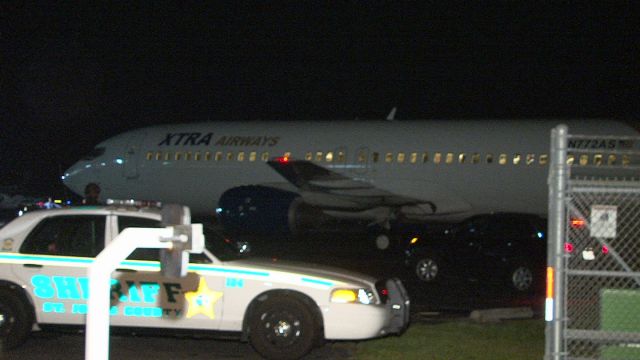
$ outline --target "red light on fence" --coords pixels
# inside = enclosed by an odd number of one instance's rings
[[[583,228],[586,224],[585,220],[580,218],[572,218],[571,221],[571,227],[577,229]]]
[[[603,245],[602,248],[602,253],[604,254],[608,254],[609,252],[609,250],[607,246],[605,245]]]
[[[570,253],[572,253],[574,250],[574,245],[572,243],[566,242],[564,245],[565,252]]]

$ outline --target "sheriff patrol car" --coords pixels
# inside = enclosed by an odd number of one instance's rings
[[[409,300],[403,285],[398,279],[377,280],[363,275],[312,265],[298,266],[277,261],[260,261],[237,257],[243,246],[229,252],[228,241],[218,233],[205,227],[206,248],[203,254],[191,254],[187,277],[175,279],[161,276],[158,249],[137,249],[111,274],[111,326],[233,332],[239,334],[242,340],[249,341],[257,352],[268,358],[299,358],[325,339],[336,340],[352,340],[372,338],[405,331],[408,324]],[[73,325],[83,330],[86,319],[88,290],[87,269],[102,249],[126,227],[161,227],[161,212],[157,209],[114,205],[34,211],[15,219],[0,230],[0,338],[5,348],[16,347],[25,341],[33,330]]]

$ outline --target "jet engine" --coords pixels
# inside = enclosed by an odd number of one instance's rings
[[[218,218],[226,231],[236,234],[240,233],[258,235],[265,235],[276,234],[297,236],[305,231],[318,228],[322,223],[324,216],[323,212],[317,208],[305,203],[298,193],[259,185],[251,185],[232,188],[224,192],[219,200]]]

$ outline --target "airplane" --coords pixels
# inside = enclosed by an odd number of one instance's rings
[[[591,152],[585,164],[583,157],[574,160],[582,165],[601,161],[604,153],[631,146],[628,142],[605,139],[603,135],[626,136],[639,134],[636,130],[621,122],[601,120],[433,120],[395,121],[376,120],[372,121],[278,121],[208,122],[153,126],[126,132],[99,143],[93,151],[65,171],[63,183],[80,196],[88,183],[97,183],[102,189],[101,198],[151,199],[188,205],[195,216],[216,214],[226,228],[258,233],[299,233],[307,229],[328,229],[340,221],[361,221],[371,232],[377,248],[389,247],[390,223],[394,221],[419,222],[431,220],[457,219],[479,213],[500,212],[523,212],[543,215],[547,214],[549,149],[551,129],[561,123],[567,124],[571,133],[593,135],[592,139],[574,141],[573,146]]]

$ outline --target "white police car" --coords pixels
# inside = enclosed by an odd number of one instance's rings
[[[179,330],[211,330],[238,333],[243,340],[248,340],[259,353],[268,358],[299,358],[324,340],[352,340],[372,338],[405,331],[408,324],[409,300],[401,281],[394,279],[377,281],[367,276],[312,265],[296,266],[278,262],[228,258],[238,252],[225,252],[224,237],[205,228],[206,248],[203,254],[192,255],[186,278],[173,279],[161,276],[157,249],[138,249],[111,274],[111,326],[143,328],[169,328]],[[0,230],[0,338],[5,348],[16,347],[26,340],[32,329],[45,329],[73,325],[83,330],[86,319],[88,290],[87,270],[97,254],[126,227],[160,227],[160,213],[159,209],[111,206],[97,206],[35,211],[15,219]]]

